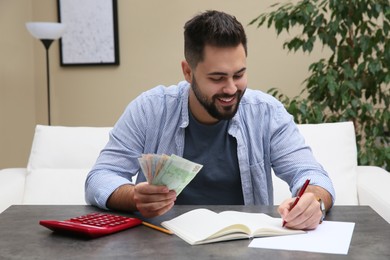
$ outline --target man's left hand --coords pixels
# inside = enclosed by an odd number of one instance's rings
[[[315,195],[310,192],[305,192],[301,197],[297,204],[291,210],[291,206],[292,206],[296,198],[291,198],[286,200],[278,207],[278,211],[283,219],[286,223],[284,226],[292,229],[309,230],[314,229],[320,224],[322,217],[322,212],[320,208],[320,204]]]

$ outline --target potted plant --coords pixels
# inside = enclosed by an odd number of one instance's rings
[[[288,97],[276,89],[270,89],[269,92],[281,100],[298,123],[313,123],[347,121],[353,121],[356,132],[359,165],[372,165],[381,166],[390,171],[390,105],[390,2],[386,0],[302,0],[294,4],[289,2],[280,4],[274,4],[271,11],[260,15],[252,21],[251,25],[274,27],[278,35],[282,32],[288,32],[292,28],[298,28],[300,32],[284,43],[282,47],[295,52],[299,50],[310,54],[317,41],[330,50],[330,56],[313,63],[309,67],[309,77],[304,80],[304,88],[299,96],[292,98]]]

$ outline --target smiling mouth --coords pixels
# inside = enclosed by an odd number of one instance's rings
[[[221,97],[217,98],[221,103],[226,104],[230,104],[234,101],[235,97],[236,96],[231,96],[233,97]]]

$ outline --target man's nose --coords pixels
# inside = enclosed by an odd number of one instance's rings
[[[236,93],[237,89],[235,82],[233,78],[229,78],[227,81],[227,83],[225,87],[223,88],[223,92],[226,94],[232,95]]]

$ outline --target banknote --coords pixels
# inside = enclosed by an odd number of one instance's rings
[[[149,183],[155,185],[163,185],[167,186],[171,190],[175,190],[178,196],[182,191],[201,169],[202,169],[203,165],[196,163],[181,157],[173,154],[170,156],[164,154],[160,155],[156,154],[143,154],[139,159],[140,166],[143,173],[148,182]]]

